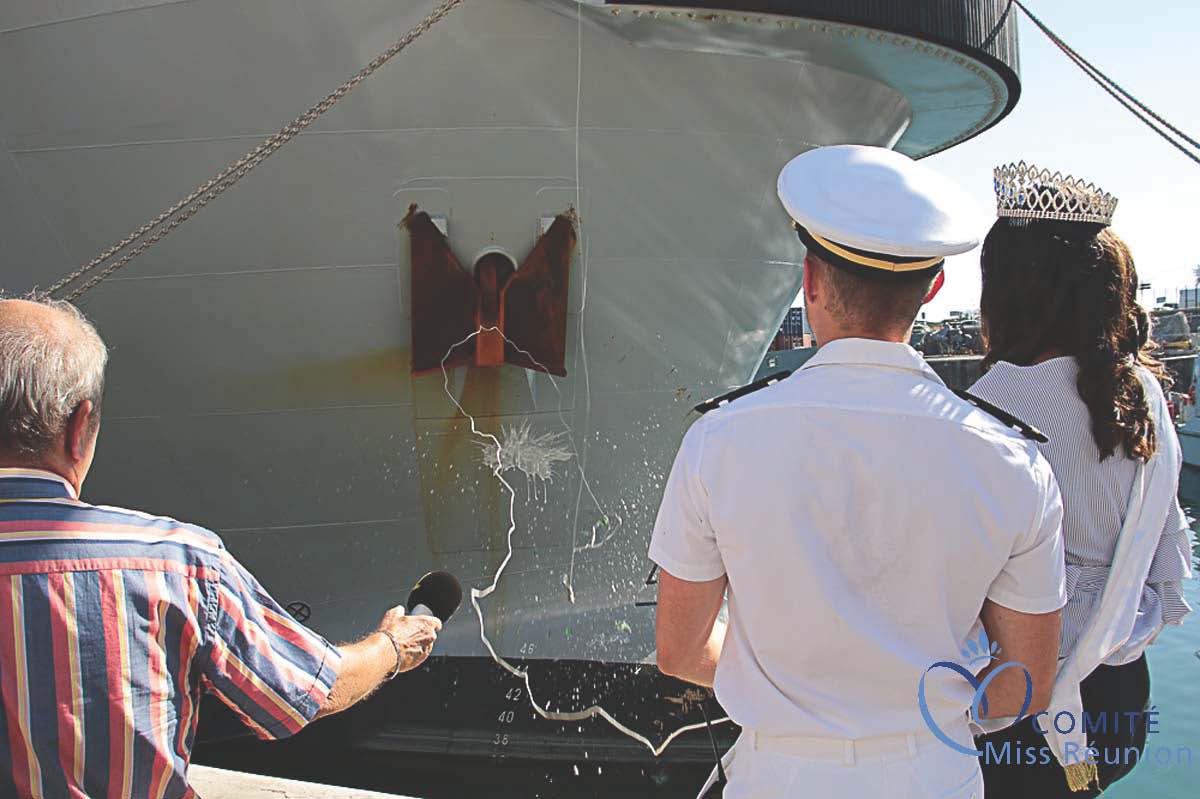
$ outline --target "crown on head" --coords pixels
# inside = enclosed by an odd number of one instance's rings
[[[1110,225],[1118,201],[1116,197],[1082,180],[1021,162],[994,168],[994,181],[998,216],[1025,219],[1043,219],[1088,222]]]

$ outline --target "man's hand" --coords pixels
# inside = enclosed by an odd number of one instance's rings
[[[357,642],[338,647],[342,657],[338,676],[326,701],[317,714],[317,718],[345,710],[370,695],[398,671],[410,671],[424,662],[429,655],[442,625],[437,618],[429,616],[407,616],[403,606],[396,606],[386,612],[377,630]]]
[[[442,627],[441,621],[431,616],[408,616],[403,606],[396,606],[385,613],[378,630],[389,634],[399,647],[398,672],[407,672],[421,665],[430,654],[438,633]]]

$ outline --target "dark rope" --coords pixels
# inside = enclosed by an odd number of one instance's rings
[[[1015,4],[1058,46],[1079,63],[1099,77],[1153,119],[1194,147],[1200,148],[1200,143],[1170,123],[1151,109],[1072,48],[1063,40],[1052,31],[1039,19],[1028,10],[1020,0],[1014,0]]]
[[[706,700],[702,698],[699,703],[700,707],[706,726],[716,764],[718,778],[713,787],[709,793],[718,796],[728,782],[727,778],[717,744],[714,730],[705,706]]]
[[[1148,127],[1170,144],[1196,163],[1200,163],[1200,157],[1182,144],[1171,137],[1166,131],[1174,134],[1193,147],[1200,149],[1200,143],[1160,116],[1072,48],[1029,10],[1021,0],[1011,0],[1010,5],[1015,4],[1033,23],[1053,43],[1094,82]],[[1155,126],[1156,121],[1161,127]]]
[[[1167,142],[1193,161],[1200,163],[1200,157],[1186,148],[1183,144],[1173,139],[1161,129],[1155,126],[1152,121],[1138,112],[1132,103],[1113,91],[1094,76],[1084,62],[1074,59],[1068,51],[1067,56],[1077,63],[1086,74],[1111,96],[1128,110],[1148,127]]]
[[[985,40],[981,43],[981,50],[989,51],[999,34],[1004,30],[1006,23],[1012,12],[1013,4],[1013,0],[1009,1],[994,27]]]

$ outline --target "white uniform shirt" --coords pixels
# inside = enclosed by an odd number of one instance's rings
[[[986,598],[1023,613],[1047,613],[1065,605],[1061,501],[1051,470],[1034,444],[955,396],[908,345],[844,338],[827,344],[794,376],[702,416],[686,434],[669,479],[652,538],[649,556],[673,577],[702,582],[728,574],[729,624],[715,682],[716,696],[736,723],[766,734],[850,738],[905,734],[925,730],[918,703],[919,678],[938,660],[963,661],[962,652]],[[962,676],[937,668],[926,677],[926,697],[931,716],[946,729],[963,722],[974,692]]]

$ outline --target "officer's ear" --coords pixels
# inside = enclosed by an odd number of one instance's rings
[[[819,292],[819,279],[817,275],[818,270],[812,257],[806,254],[803,265],[802,287],[806,306],[807,305],[811,307],[814,303]]]
[[[922,302],[923,305],[931,302],[938,294],[944,285],[945,281],[945,274],[944,270],[939,271],[928,292]]]

